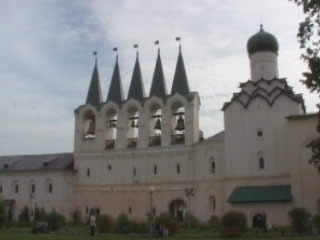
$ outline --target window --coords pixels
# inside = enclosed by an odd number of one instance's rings
[[[90,170],[91,169],[87,168],[87,175],[89,178],[90,174]]]
[[[109,171],[112,170],[112,165],[108,165],[108,169]]]
[[[133,171],[133,176],[136,176],[136,168],[134,166]]]
[[[263,136],[263,132],[262,129],[258,129],[257,132],[257,136],[260,140]]]
[[[210,171],[209,169],[210,173],[211,174],[215,174],[216,170],[216,165],[214,157],[212,157],[209,159],[210,167]]]
[[[35,184],[32,184],[31,187],[31,193],[33,193],[34,195],[35,191]]]
[[[128,209],[128,212],[131,216],[132,212],[132,208],[130,206]]]
[[[181,170],[179,162],[176,166],[176,173],[179,174],[180,174]]]
[[[265,158],[261,157],[259,159],[259,169],[262,170],[265,168],[265,164],[264,159]]]
[[[0,185],[0,195],[3,191],[3,187],[4,186]]]
[[[214,196],[210,196],[209,200],[210,208],[213,212],[216,208],[216,200]]]
[[[89,207],[87,205],[85,209],[86,214],[90,213],[89,212]]]
[[[16,183],[14,187],[14,189],[15,193],[19,193],[19,185]]]
[[[53,191],[53,187],[52,183],[49,183],[48,190],[49,193],[52,193]]]
[[[216,168],[215,164],[216,166],[214,159],[211,163],[211,173],[214,174],[215,174]]]
[[[154,175],[157,175],[157,165],[154,165],[153,167],[153,171]]]

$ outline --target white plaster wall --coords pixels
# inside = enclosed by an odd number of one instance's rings
[[[277,54],[276,54],[272,52],[259,52],[252,54],[250,57],[250,61],[251,79],[254,81],[260,80],[262,78],[268,80],[270,80],[274,78],[277,78],[279,74],[278,71],[278,65],[277,58],[278,58]]]
[[[75,176],[73,172],[65,171],[31,171],[29,172],[25,171],[23,172],[9,172],[0,174],[0,183],[3,187],[3,192],[0,196],[4,199],[13,199],[17,202],[14,211],[15,218],[20,213],[22,208],[26,206],[30,208],[36,206],[41,208],[43,207],[46,211],[50,211],[53,209],[69,218],[70,217],[70,213],[73,209],[73,188],[75,181]],[[53,191],[50,195],[48,191],[47,180],[50,179],[53,186]],[[16,180],[19,185],[19,192],[15,194],[13,184]],[[31,193],[31,180],[35,185],[35,193],[32,198],[30,197]]]
[[[234,102],[224,111],[225,131],[225,141],[226,177],[270,175],[279,174],[288,172],[284,159],[285,150],[284,149],[286,139],[285,137],[287,126],[286,116],[300,113],[300,107],[298,103],[294,102],[286,96],[280,96],[273,106],[269,106],[263,98],[255,98],[245,110],[238,102]],[[258,159],[257,154],[260,150],[264,153],[265,165],[265,170],[258,170]],[[259,128],[263,131],[263,137],[259,138],[256,133]]]

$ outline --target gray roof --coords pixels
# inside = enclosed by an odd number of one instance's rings
[[[179,47],[179,53],[176,66],[173,82],[171,93],[172,94],[179,93],[184,96],[188,96],[189,94],[189,86],[186,72],[183,58],[181,50],[181,47]]]
[[[136,60],[134,68],[130,86],[128,96],[128,100],[131,99],[131,98],[136,100],[142,102],[145,97],[145,92],[143,83],[142,78],[141,69],[140,67],[139,56],[137,52]]]
[[[215,141],[220,142],[224,141],[225,136],[225,132],[223,131],[222,131],[204,140],[207,141]]]
[[[58,153],[56,154],[49,154],[27,155],[18,155],[4,156],[0,156],[0,171],[27,171],[47,169],[66,170],[73,170],[73,153]]]
[[[112,101],[119,104],[123,101],[123,91],[120,73],[118,61],[118,56],[117,56],[115,65],[114,69],[110,86],[107,98],[107,102],[110,101]]]
[[[160,55],[160,48],[158,51],[157,61],[156,62],[155,69],[152,81],[150,93],[150,97],[155,96],[156,96],[164,100],[165,101],[167,93],[166,85],[163,70],[162,63]]]
[[[96,107],[99,107],[103,100],[102,96],[100,83],[98,70],[97,61],[98,60],[96,60],[91,80],[86,101],[86,104],[90,104]]]

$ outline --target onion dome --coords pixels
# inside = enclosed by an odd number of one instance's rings
[[[264,31],[263,27],[264,26],[260,25],[260,31],[251,37],[249,39],[247,43],[247,49],[249,56],[257,52],[266,51],[274,52],[274,53],[278,54],[279,47],[278,42],[275,36],[270,33]]]

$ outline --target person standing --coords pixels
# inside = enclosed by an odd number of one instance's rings
[[[96,217],[94,213],[92,213],[90,217],[90,235],[93,236],[95,235],[96,221]]]

